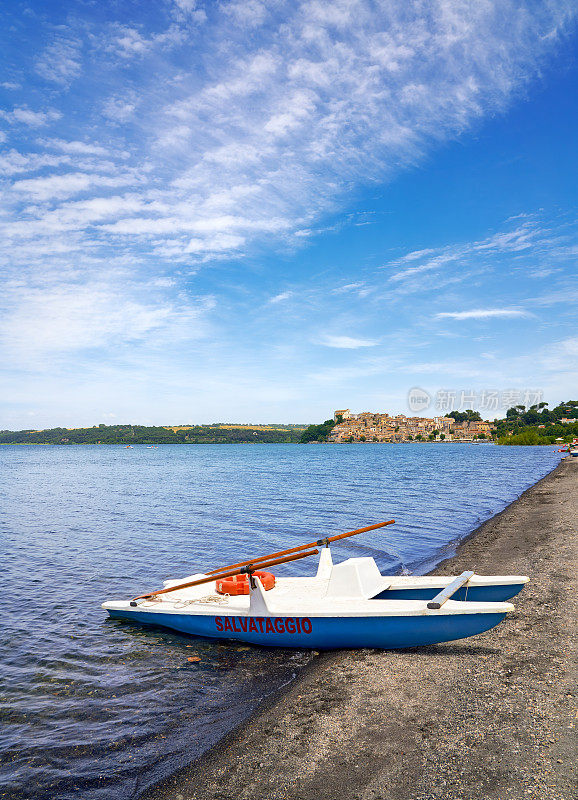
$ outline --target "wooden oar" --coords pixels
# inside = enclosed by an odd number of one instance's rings
[[[247,562],[242,568],[229,571],[219,575],[188,582],[167,588],[153,591],[133,598],[132,603],[139,599],[144,599],[190,587],[201,585],[228,577],[232,577],[236,575],[251,573],[254,571],[253,566],[253,562]],[[301,559],[313,555],[318,554],[320,550],[314,549],[302,553],[279,559],[275,559],[259,564],[259,569],[263,569],[268,567]]]
[[[215,575],[223,570],[229,570],[251,564],[257,565],[261,562],[275,557],[279,557],[301,551],[312,547],[326,545],[331,542],[381,528],[393,524],[396,520],[390,520],[385,522],[380,523],[322,539],[306,544],[260,557],[219,568],[206,573],[208,575]]]

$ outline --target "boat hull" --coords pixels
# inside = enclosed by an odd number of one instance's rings
[[[517,595],[524,587],[524,583],[514,584],[475,586],[461,587],[452,595],[452,599],[458,601],[485,602],[501,602],[506,601]],[[390,588],[376,595],[371,599],[378,600],[420,600],[424,601],[431,600],[441,589],[428,587],[421,588]]]
[[[184,633],[208,638],[231,639],[263,646],[322,650],[345,648],[363,648],[396,649],[436,644],[466,638],[489,630],[497,625],[505,617],[505,613],[432,614],[411,616],[317,617],[261,617],[165,613],[107,609],[111,617],[143,624],[160,626]]]

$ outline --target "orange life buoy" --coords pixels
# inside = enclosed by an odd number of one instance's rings
[[[249,595],[249,582],[247,574],[240,574],[216,581],[216,591],[220,594],[228,594],[233,596],[240,595]],[[265,590],[271,590],[275,585],[275,576],[271,573],[263,571],[256,571],[252,574],[259,578]]]

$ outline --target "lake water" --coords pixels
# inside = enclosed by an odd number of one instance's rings
[[[351,445],[234,445],[135,447],[0,447],[0,536],[4,553],[0,567],[5,608],[0,635],[1,663],[0,797],[10,800],[128,799],[137,797],[147,786],[194,759],[249,714],[259,701],[291,679],[314,656],[304,651],[272,650],[202,640],[110,620],[99,606],[104,599],[123,598],[160,586],[163,581],[395,517],[396,525],[333,545],[334,559],[373,555],[383,572],[424,572],[452,553],[457,542],[553,468],[561,457],[551,448],[408,444],[404,445],[355,444]],[[276,568],[280,574],[314,573],[313,559]]]

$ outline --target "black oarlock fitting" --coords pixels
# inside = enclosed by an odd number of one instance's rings
[[[328,548],[330,543],[329,538],[325,538],[318,540],[316,543],[317,546],[321,546],[323,545]]]
[[[137,605],[138,605],[136,601],[130,601],[130,606],[133,607],[137,607]]]
[[[251,590],[256,588],[256,584],[255,580],[253,576],[253,572],[255,571],[255,566],[252,564],[250,564],[240,570],[241,574],[247,574],[248,576],[250,586]]]

